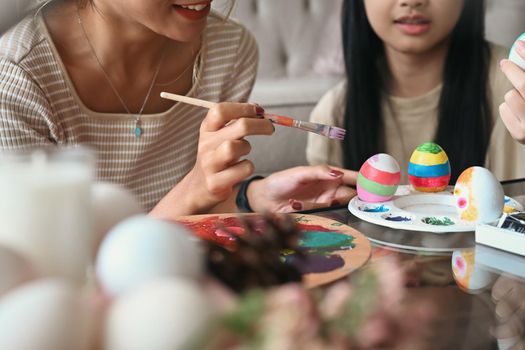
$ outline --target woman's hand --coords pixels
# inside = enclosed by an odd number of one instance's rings
[[[505,96],[505,102],[500,105],[499,109],[502,120],[509,131],[512,137],[521,143],[525,143],[525,71],[509,60],[506,59],[501,61],[500,65],[503,72],[511,82],[515,88],[507,93]],[[516,45],[516,52],[525,59],[525,42],[519,41]]]
[[[263,112],[261,107],[251,104],[229,103],[221,103],[210,109],[201,125],[196,163],[194,167],[157,205],[150,214],[158,217],[169,218],[180,215],[196,214],[208,212],[214,206],[232,196],[233,187],[253,173],[254,169],[252,162],[239,159],[248,154],[251,149],[250,143],[243,138],[249,135],[270,135],[275,131],[272,122],[255,116]]]
[[[250,205],[254,211],[289,212],[346,203],[357,193],[348,185],[355,185],[357,177],[357,172],[329,166],[301,166],[275,173],[265,179],[252,182],[248,188],[247,194]]]

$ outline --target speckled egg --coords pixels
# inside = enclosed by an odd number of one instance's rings
[[[516,45],[518,41],[525,41],[525,33],[523,33],[515,42],[512,47],[509,54],[509,59],[520,67],[525,70],[525,59],[524,59],[517,53],[516,49]]]
[[[482,167],[475,166],[469,168],[462,172],[457,181],[454,190],[455,201],[459,216],[462,220],[479,223],[486,223],[497,220],[501,216],[504,205],[504,193],[500,183],[490,171]]]
[[[358,196],[362,201],[376,203],[390,200],[395,193],[400,182],[400,168],[396,160],[391,156],[384,153],[380,153],[369,158],[360,168],[357,181],[357,192]]]
[[[445,190],[449,183],[450,179],[451,171],[448,157],[444,150],[438,145],[432,142],[428,142],[420,145],[415,149],[411,156],[408,167],[408,175],[409,181],[414,189],[421,192],[439,192]]]

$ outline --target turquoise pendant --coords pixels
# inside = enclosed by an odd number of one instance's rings
[[[140,138],[142,134],[142,129],[140,125],[140,120],[137,119],[135,125],[135,130],[134,130],[136,138]]]

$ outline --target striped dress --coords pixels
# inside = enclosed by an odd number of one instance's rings
[[[127,114],[98,113],[88,109],[79,98],[51,39],[41,16],[28,16],[0,38],[0,147],[5,150],[31,148],[53,145],[85,145],[95,150],[97,157],[97,180],[121,184],[131,190],[137,197],[145,210],[149,210],[187,174],[195,164],[200,125],[206,114],[205,109],[177,103],[165,113],[141,115],[142,136],[138,138],[134,136],[135,117]],[[207,26],[203,34],[203,44],[196,81],[188,95],[211,101],[246,101],[251,91],[255,78],[258,58],[256,43],[250,33],[242,26],[232,21],[225,21],[213,13],[209,16]]]

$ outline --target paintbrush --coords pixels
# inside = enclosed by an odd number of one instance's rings
[[[265,113],[261,116],[276,124],[284,126],[291,127],[307,131],[333,139],[338,140],[343,140],[347,131],[341,128],[328,125],[298,120],[285,116]],[[175,94],[165,92],[161,92],[160,96],[163,98],[209,109],[217,103],[208,101]]]

